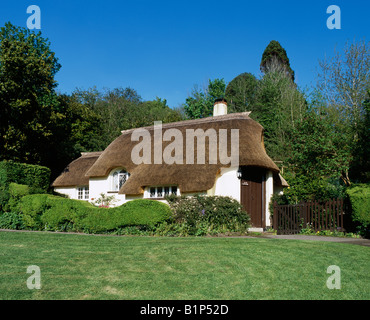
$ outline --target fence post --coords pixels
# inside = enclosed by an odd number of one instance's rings
[[[273,229],[278,230],[278,218],[277,207],[277,203],[278,202],[274,201],[273,206]]]

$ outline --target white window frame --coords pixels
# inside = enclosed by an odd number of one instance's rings
[[[125,169],[120,168],[112,171],[111,176],[111,192],[118,192],[123,185],[128,179],[130,175]],[[121,179],[125,179],[123,183],[120,186],[120,183]]]
[[[79,200],[83,200],[88,201],[89,199],[89,186],[81,186],[77,187],[77,199]]]
[[[161,199],[165,198],[165,196],[169,195],[174,194],[178,196],[180,194],[178,186],[173,185],[171,186],[155,186],[147,187],[144,192],[144,198],[155,199]],[[165,194],[167,188],[168,192],[168,194]],[[176,192],[174,192],[174,190],[176,187]]]

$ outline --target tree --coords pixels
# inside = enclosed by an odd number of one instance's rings
[[[287,55],[286,50],[282,47],[278,41],[272,40],[266,48],[263,53],[260,65],[260,69],[262,73],[267,73],[271,67],[271,65],[278,63],[283,69],[290,78],[291,78],[293,82],[295,78],[294,71],[291,69],[289,59]]]
[[[225,93],[226,98],[228,102],[228,108],[230,113],[235,112],[239,112],[250,111],[255,101],[255,97],[256,91],[258,84],[258,80],[253,74],[249,73],[242,73],[236,77],[227,85]]]
[[[368,107],[370,82],[370,42],[361,41],[351,43],[347,42],[342,51],[335,51],[333,56],[319,61],[319,69],[317,87],[325,102],[323,109],[331,116],[333,125],[340,127],[341,134],[346,137],[347,144],[352,150],[351,157],[354,161],[351,163],[350,178],[356,181],[365,181],[369,175],[368,164],[369,152],[368,137],[369,139],[368,126],[368,121],[369,111]]]
[[[207,88],[202,90],[195,85],[191,94],[186,100],[184,107],[185,112],[188,118],[192,119],[201,118],[207,117],[213,115],[213,109],[214,101],[218,98],[225,96],[226,83],[225,85],[224,79],[216,79],[212,81],[209,80]]]
[[[89,119],[94,123],[96,122],[96,116],[100,120],[97,126],[99,134],[97,136],[93,134],[82,144],[90,149],[94,145],[96,150],[85,150],[90,151],[103,150],[116,138],[120,135],[122,130],[154,125],[154,121],[173,122],[184,119],[179,110],[172,109],[167,105],[167,101],[158,97],[152,101],[143,101],[141,97],[136,90],[129,88],[123,88],[107,89],[100,93],[95,87],[88,90],[76,90],[72,95],[76,101],[89,111],[91,116]],[[89,132],[89,124],[80,119],[80,126],[82,122],[86,131],[82,132],[81,140],[86,132]]]
[[[57,96],[54,90],[57,84],[54,78],[61,66],[51,49],[48,40],[42,37],[40,32],[36,34],[25,28],[17,27],[7,22],[0,30],[0,105],[1,109],[0,126],[0,159],[10,159],[18,161],[47,165],[44,157],[48,152],[48,139],[52,134],[54,126],[62,116],[57,110]]]
[[[358,128],[358,137],[357,142],[354,147],[353,154],[353,162],[351,167],[350,174],[351,178],[358,182],[369,182],[370,178],[370,90],[368,90],[368,98],[363,103],[364,113],[365,111],[364,119],[359,123]]]
[[[334,126],[326,114],[313,109],[306,113],[305,117],[297,126],[294,131],[292,143],[292,155],[289,160],[294,172],[312,180],[320,178],[341,178],[346,185],[350,184],[348,175],[351,159],[351,149],[348,145],[339,128]]]
[[[274,63],[270,65],[269,70],[258,82],[253,103],[250,108],[252,118],[259,122],[264,128],[264,139],[267,152],[272,159],[281,161],[285,161],[290,156],[291,150],[291,145],[292,131],[296,125],[302,118],[307,109],[307,103],[304,95],[297,87],[289,75],[285,72],[285,68],[279,63]]]
[[[367,99],[367,91],[370,87],[370,42],[360,41],[351,44],[347,42],[342,52],[335,51],[334,57],[324,59],[319,61],[319,70],[317,87],[327,102],[328,106],[336,113],[338,122],[343,126],[351,129],[352,133],[353,139],[357,141],[359,125],[363,120],[365,113],[363,102]]]

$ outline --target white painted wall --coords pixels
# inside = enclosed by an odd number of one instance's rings
[[[272,225],[272,222],[270,218],[269,206],[271,199],[272,196],[274,192],[273,178],[273,174],[271,171],[267,171],[266,173],[265,190],[265,217],[266,227]]]
[[[238,168],[221,168],[220,175],[216,181],[213,191],[208,192],[209,195],[213,195],[224,196],[229,196],[235,199],[240,202],[240,192],[241,194],[240,185],[240,181],[237,177],[237,172]]]
[[[101,197],[101,193],[103,193],[108,196],[110,196],[114,195],[116,200],[117,201],[113,202],[111,206],[117,206],[121,205],[126,202],[126,196],[121,194],[118,194],[118,192],[112,192],[112,177],[113,176],[109,175],[107,177],[97,178],[90,178],[89,183],[90,198],[90,202],[94,202],[95,201],[99,198]]]
[[[54,191],[59,193],[62,194],[66,195],[71,199],[77,199],[78,194],[77,192],[77,188],[75,187],[56,187],[55,186]]]

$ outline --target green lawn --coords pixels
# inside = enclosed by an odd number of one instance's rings
[[[0,299],[226,299],[370,299],[370,249],[362,246],[338,243],[251,238],[200,238],[136,237],[100,236],[27,232],[0,232]],[[29,265],[38,265],[41,271],[41,290],[28,290],[26,282],[29,275],[26,271]],[[341,289],[328,290],[326,283],[329,276],[326,272],[329,265],[337,265],[341,271]]]

